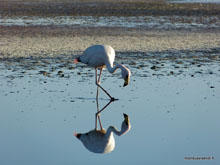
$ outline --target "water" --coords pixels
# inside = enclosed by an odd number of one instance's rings
[[[32,66],[36,69],[29,69],[20,64],[30,63],[29,59],[20,63],[1,62],[0,68],[1,72],[0,91],[1,108],[0,113],[0,164],[8,165],[15,164],[43,164],[98,164],[131,164],[189,164],[218,164],[220,155],[219,148],[220,141],[219,124],[220,79],[218,62],[200,62],[201,66],[193,65],[187,60],[180,64],[178,69],[173,69],[174,63],[170,60],[159,62],[162,68],[156,71],[151,68],[155,61],[141,59],[136,61],[136,65],[128,65],[132,72],[131,84],[123,88],[123,81],[118,74],[112,75],[105,70],[102,79],[103,86],[113,96],[119,99],[108,106],[101,114],[102,126],[107,129],[111,124],[119,129],[125,113],[129,115],[132,129],[124,136],[115,136],[116,148],[110,154],[96,154],[87,150],[72,133],[77,132],[85,133],[95,128],[96,98],[95,100],[96,90],[94,74],[94,70],[79,64],[75,69],[67,69],[70,67],[57,68],[58,62],[45,66]],[[100,108],[108,103],[108,98],[101,90],[99,104]],[[188,160],[191,157],[207,158],[207,160]],[[42,74],[44,70],[51,74]],[[121,61],[126,63],[126,59],[121,59]],[[62,70],[62,74],[57,73]]]

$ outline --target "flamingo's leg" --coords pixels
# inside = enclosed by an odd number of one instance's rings
[[[97,129],[97,118],[98,118],[101,131],[103,128],[101,122],[100,116],[99,113],[99,111],[95,114],[98,114],[98,115],[96,115],[95,126],[96,131]]]
[[[100,84],[100,80],[102,71],[102,67],[100,70],[99,80],[98,78],[97,80],[97,68],[95,69],[96,73],[96,85],[98,86],[97,90],[97,94],[96,99],[98,98],[98,88],[100,87],[109,97],[111,101],[114,101],[118,99],[116,99],[109,94]]]
[[[100,70],[99,79],[97,73],[97,67],[96,69],[96,85],[97,83],[100,84],[101,76],[101,75],[103,68],[100,68]],[[99,86],[97,86],[97,90],[96,99],[98,99],[99,93]]]
[[[96,113],[96,116],[100,116],[100,113],[106,109],[106,107],[108,107],[113,101],[114,100],[110,100],[103,108]]]
[[[100,83],[101,76],[103,68],[100,68],[100,72],[99,76],[98,83]]]
[[[103,131],[103,128],[101,122],[99,111],[96,113],[96,117],[95,128],[97,131],[97,118],[98,118],[101,131],[102,129]]]
[[[102,126],[101,122],[100,115],[96,115],[95,126],[96,131],[97,129],[97,117],[99,121],[100,128],[103,129]],[[99,106],[98,99],[99,91],[99,87],[97,87],[96,104],[97,102],[97,114],[99,111]],[[97,77],[97,67],[95,70],[96,72],[96,76],[95,74],[96,78],[96,82],[100,83],[98,82],[100,82],[100,79],[101,75],[100,77],[102,70],[100,70],[100,74],[98,80]]]

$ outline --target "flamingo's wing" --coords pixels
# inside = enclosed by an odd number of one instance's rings
[[[108,63],[113,66],[114,59],[115,57],[115,53],[114,49],[110,46],[104,45],[93,45],[85,50],[81,56],[79,57],[81,62],[82,62],[90,66],[95,67],[100,67]]]

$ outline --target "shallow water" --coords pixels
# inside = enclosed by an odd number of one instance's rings
[[[116,60],[121,63],[125,63],[132,71],[131,84],[124,88],[119,72],[113,75],[104,70],[102,80],[103,87],[119,100],[112,103],[101,113],[103,127],[108,128],[111,124],[120,129],[124,112],[130,116],[131,130],[124,136],[115,136],[116,148],[109,154],[96,154],[87,150],[78,139],[73,136],[73,132],[79,132],[84,133],[95,128],[96,98],[95,100],[96,90],[94,74],[94,70],[80,64],[76,66],[63,59],[48,59],[37,61],[30,59],[24,59],[20,61],[1,61],[0,68],[1,72],[0,91],[1,108],[0,113],[0,130],[1,134],[0,145],[0,164],[8,165],[15,164],[73,164],[77,163],[88,164],[94,163],[99,164],[117,164],[121,163],[132,164],[136,163],[143,164],[195,164],[218,164],[220,155],[219,148],[220,141],[219,124],[220,81],[219,64],[218,60],[208,61],[196,61],[195,59],[175,60],[142,59],[134,58],[131,54],[130,59],[121,57]],[[100,108],[108,103],[108,97],[100,91],[100,97],[99,104]],[[206,160],[192,160],[191,157],[198,158],[206,158]]]

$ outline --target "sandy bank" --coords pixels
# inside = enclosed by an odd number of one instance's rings
[[[112,28],[79,28],[74,29],[41,27],[26,27],[28,28],[21,27],[3,28],[2,26],[0,33],[0,58],[32,57],[54,57],[61,56],[78,55],[87,47],[94,44],[107,44],[112,45],[115,50],[119,52],[150,52],[154,53],[159,52],[173,51],[173,52],[186,50],[188,51],[203,50],[219,49],[220,41],[220,31],[175,31],[143,30],[134,29]],[[216,52],[219,53],[219,50]]]

